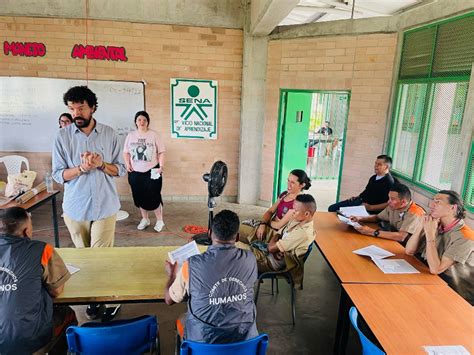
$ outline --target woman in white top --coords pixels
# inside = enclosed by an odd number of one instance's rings
[[[150,121],[148,113],[144,111],[140,111],[135,114],[135,123],[137,130],[130,132],[126,138],[124,148],[124,159],[128,173],[128,180],[132,190],[133,199],[135,204],[140,210],[142,218],[136,229],[141,230],[146,228],[150,223],[148,216],[148,211],[153,211],[156,217],[155,231],[160,232],[164,226],[162,211],[163,204],[161,194],[165,147],[161,138],[154,130],[148,128]]]

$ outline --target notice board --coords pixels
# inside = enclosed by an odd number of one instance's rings
[[[21,77],[0,77],[0,151],[51,152],[55,135],[59,128],[58,119],[60,114],[68,111],[63,102],[63,95],[71,87],[79,85],[87,85],[98,97],[98,107],[93,117],[99,122],[113,127],[124,141],[128,132],[135,129],[134,116],[136,112],[145,109],[144,83],[140,82],[108,81],[85,80]]]

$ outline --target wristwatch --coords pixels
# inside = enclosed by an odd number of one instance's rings
[[[373,236],[376,237],[378,237],[380,233],[379,234],[379,229],[377,229],[373,232]]]

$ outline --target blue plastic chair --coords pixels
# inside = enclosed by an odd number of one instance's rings
[[[349,317],[352,324],[359,336],[361,342],[362,350],[362,355],[384,355],[386,354],[367,338],[359,328],[357,323],[358,319],[358,312],[355,307],[351,307],[349,311]]]
[[[284,278],[291,287],[291,295],[292,317],[292,324],[295,325],[296,315],[295,291],[293,278],[291,274],[291,269],[286,269],[279,271],[271,271],[262,273],[258,275],[257,288],[255,295],[255,303],[257,304],[260,288],[261,282],[265,279],[271,279],[271,294],[274,295],[274,281],[276,281],[276,286],[277,294],[279,291],[278,282],[278,278]],[[307,251],[302,259],[303,266],[310,254],[315,243],[316,242],[312,242],[309,246]],[[303,283],[301,283],[300,289],[303,289]]]
[[[225,354],[234,355],[265,355],[268,344],[268,334],[262,334],[252,339],[240,342],[224,344],[209,344],[190,341],[185,341],[181,344],[180,353],[182,355],[197,355],[201,354],[210,355],[227,355]]]
[[[69,326],[66,332],[69,353],[85,355],[107,354],[122,355],[142,354],[145,352],[151,352],[156,351],[159,355],[159,349],[158,324],[155,316],[147,315],[132,319],[114,321],[107,323],[86,323],[81,326]]]

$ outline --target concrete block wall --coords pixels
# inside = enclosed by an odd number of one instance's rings
[[[260,187],[260,200],[269,202],[272,197],[272,186],[275,163],[275,146],[279,109],[280,89],[337,90],[347,90],[351,93],[340,197],[345,198],[358,194],[363,190],[368,179],[373,173],[373,164],[376,156],[382,153],[384,138],[392,85],[393,69],[397,44],[397,33],[378,33],[372,34],[348,36],[328,36],[269,41],[268,50],[266,93],[265,122],[262,161],[262,177]]]
[[[0,54],[0,75],[77,79],[105,80],[138,81],[146,80],[145,95],[146,108],[151,118],[150,127],[161,133],[164,138],[167,152],[166,157],[163,194],[170,196],[207,196],[207,188],[201,177],[211,166],[214,161],[220,159],[226,162],[229,168],[229,180],[223,195],[233,199],[237,194],[238,161],[240,138],[240,117],[243,37],[242,30],[219,28],[148,24],[113,21],[89,20],[87,24],[88,32],[86,39],[86,21],[78,19],[60,19],[21,17],[0,17],[0,32],[2,41],[41,42],[47,46],[46,56],[34,58]],[[218,120],[218,140],[171,139],[170,126],[170,78],[215,79],[219,83]],[[86,40],[91,45],[125,46],[128,62],[92,60],[76,60],[70,57],[74,44],[86,44]],[[37,170],[40,179],[46,170],[50,170],[51,158],[49,154],[21,153],[29,158],[32,170]],[[130,192],[126,178],[120,178],[117,183],[120,195],[128,196]],[[57,126],[57,117],[52,117],[50,122],[43,123]],[[6,180],[4,169],[0,166],[0,179]],[[107,115],[99,109],[95,116]],[[1,156],[12,152],[0,152]]]

